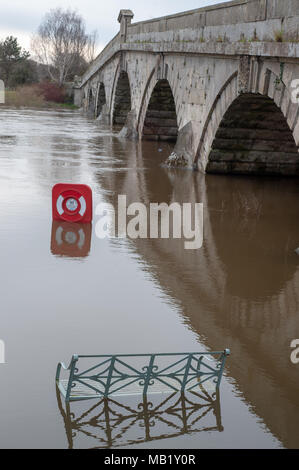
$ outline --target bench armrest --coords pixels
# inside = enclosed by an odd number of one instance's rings
[[[75,361],[77,360],[77,356],[73,356],[73,357],[68,367],[62,362],[59,363],[57,367],[56,376],[56,382],[58,382],[60,378],[61,369],[66,370],[64,371],[69,371],[71,370],[74,363],[74,359]]]

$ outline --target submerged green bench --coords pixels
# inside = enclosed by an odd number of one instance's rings
[[[146,354],[136,355],[111,355],[89,356],[74,355],[68,368],[62,363],[57,364],[56,383],[66,402],[93,399],[114,396],[141,394],[145,396],[152,393],[166,393],[194,391],[200,386],[208,381],[218,389],[221,382],[226,359],[231,354],[229,349],[219,352],[197,353]],[[62,370],[67,371],[69,375],[64,379],[60,378]]]

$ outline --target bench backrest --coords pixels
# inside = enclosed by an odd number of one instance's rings
[[[163,391],[176,392],[192,391],[208,381],[212,381],[219,389],[226,358],[230,353],[229,349],[224,351],[203,353],[157,354],[127,355],[73,356],[69,369],[70,373],[66,398],[68,400],[74,387],[79,384],[96,396],[108,397],[113,395],[126,393],[130,394],[133,385],[143,396],[155,391],[157,387],[162,387]],[[87,397],[83,395],[79,399],[91,398],[89,392]]]

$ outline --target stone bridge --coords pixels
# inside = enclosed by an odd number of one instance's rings
[[[167,162],[171,166],[184,166],[206,172],[299,175],[299,0],[239,0],[132,24],[133,13],[129,10],[121,10],[119,15],[120,31],[100,54],[77,84],[75,90],[75,103],[101,122],[122,127],[119,136],[124,138],[169,141],[174,143],[174,149]]]

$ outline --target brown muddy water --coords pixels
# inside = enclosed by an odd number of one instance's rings
[[[134,143],[119,139],[116,134],[75,112],[8,110],[2,108],[0,116],[0,215],[1,300],[0,339],[5,342],[6,365],[0,364],[0,448],[83,448],[102,447],[151,448],[299,448],[299,366],[290,362],[290,342],[299,337],[299,256],[294,253],[299,244],[298,180],[249,177],[202,175],[188,171],[170,170],[159,167],[171,150],[168,145],[148,142]],[[220,350],[230,347],[232,354],[228,361],[220,395],[221,406],[199,409],[189,404],[190,416],[188,420],[179,411],[175,414],[153,402],[157,410],[151,414],[150,426],[138,407],[138,399],[129,397],[111,402],[111,421],[107,424],[107,417],[95,402],[73,403],[70,408],[78,420],[68,421],[56,396],[55,383],[56,364],[60,361],[68,362],[73,354],[95,354],[173,352]],[[96,215],[91,231],[87,227],[82,252],[68,246],[61,248],[55,241],[56,226],[52,227],[51,188],[58,182],[88,183],[94,191],[94,205],[104,201],[116,204],[118,194],[127,195],[128,202],[202,202],[204,206],[204,245],[199,251],[185,251],[182,240],[99,240],[95,234]]]

